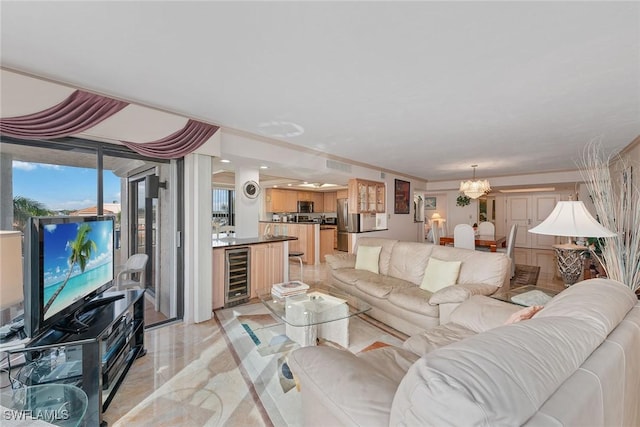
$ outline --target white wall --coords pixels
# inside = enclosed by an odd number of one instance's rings
[[[235,213],[236,237],[241,238],[254,237],[258,236],[259,231],[258,222],[260,218],[260,213],[262,200],[261,196],[254,199],[250,199],[245,196],[243,192],[243,184],[248,181],[254,181],[259,184],[259,169],[238,168],[235,173],[235,182],[236,200]]]

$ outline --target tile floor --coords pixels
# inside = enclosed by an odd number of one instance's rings
[[[243,396],[230,418],[224,421],[224,425],[243,426],[268,426],[272,425],[264,410],[248,377],[238,370],[238,362],[235,353],[231,351],[217,319],[213,319],[207,322],[191,325],[177,323],[147,330],[145,334],[145,344],[148,354],[136,361],[108,409],[103,416],[110,426],[178,426],[219,425],[211,421],[217,407],[226,402],[197,395],[202,389],[197,386],[210,382],[214,376],[224,371],[229,374],[223,378],[225,392]],[[212,364],[203,368],[199,377],[193,379],[187,384],[179,384],[175,392],[180,398],[163,396],[152,399],[147,398],[192,362],[196,361],[205,349],[210,349],[213,345],[218,353]],[[328,273],[326,265],[322,264],[318,266],[304,266],[304,279],[309,282],[325,280]],[[537,286],[563,288],[562,282],[552,274],[541,274]],[[127,416],[128,412],[138,405],[145,406],[144,411],[138,411],[135,417]],[[184,405],[200,399],[204,402],[198,406],[198,411],[194,411],[192,405]],[[292,279],[297,279],[298,267],[292,263],[291,268]],[[197,420],[210,420],[202,424]]]

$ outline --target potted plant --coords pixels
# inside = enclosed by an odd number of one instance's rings
[[[461,207],[469,205],[471,200],[470,197],[467,196],[463,194],[461,194],[457,197],[456,201],[456,205]]]

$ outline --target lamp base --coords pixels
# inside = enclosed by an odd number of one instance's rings
[[[583,253],[589,249],[585,247],[574,245],[554,245],[554,249],[556,253],[558,262],[558,269],[565,285],[566,288],[574,284],[582,278],[584,265],[583,258]]]

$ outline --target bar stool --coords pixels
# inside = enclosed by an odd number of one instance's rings
[[[290,251],[288,256],[289,260],[296,259],[299,261],[300,265],[300,279],[298,279],[302,282],[304,282],[303,269],[303,262],[302,257],[304,256],[304,252],[294,251]],[[291,281],[291,277],[289,272],[289,278]],[[290,273],[290,269],[289,267],[289,271]]]

